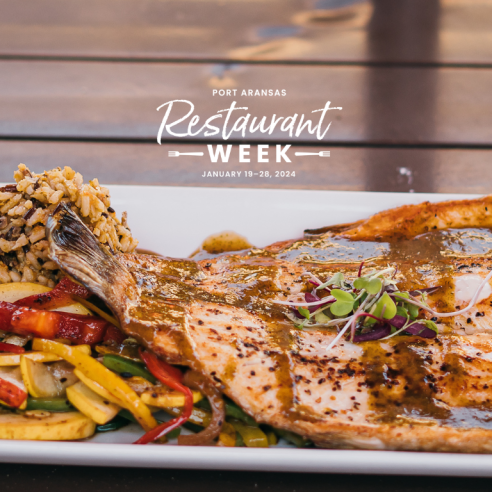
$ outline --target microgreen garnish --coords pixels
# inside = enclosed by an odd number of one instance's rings
[[[435,332],[437,335],[438,333],[438,328],[436,324],[431,320],[426,320],[428,319],[424,320],[423,321],[423,322],[426,326],[428,328]]]
[[[472,298],[468,306],[458,311],[447,313],[439,313],[430,308],[427,302],[427,295],[438,290],[439,286],[426,288],[409,292],[399,292],[395,279],[397,268],[389,267],[378,271],[374,270],[362,276],[363,262],[358,269],[357,276],[352,280],[346,279],[342,273],[338,272],[325,281],[308,272],[309,282],[315,287],[311,293],[305,293],[305,301],[272,301],[278,304],[290,306],[297,311],[296,315],[287,314],[298,329],[314,328],[337,327],[338,333],[326,349],[333,347],[350,330],[350,341],[357,342],[390,338],[402,334],[418,336],[425,338],[434,338],[438,333],[438,328],[434,321],[423,318],[420,310],[426,311],[436,317],[449,317],[463,314],[473,309],[483,288],[492,277],[492,271],[486,276]]]
[[[336,300],[336,302],[332,303],[330,307],[331,313],[336,316],[345,316],[352,312],[354,308],[354,298],[352,294],[343,290],[339,289],[332,289],[331,294]]]
[[[381,279],[375,278],[369,279],[365,277],[359,277],[354,280],[353,284],[354,288],[360,290],[364,289],[366,291],[370,294],[377,294],[381,290],[382,284]]]
[[[338,272],[332,277],[324,283],[323,283],[317,287],[317,290],[325,289],[326,287],[333,286],[342,287],[344,282],[344,276],[342,273]]]
[[[397,313],[397,307],[395,303],[388,294],[389,293],[385,292],[379,299],[373,308],[371,314],[386,319],[392,319]]]
[[[310,318],[310,313],[309,309],[304,308],[302,307],[298,307],[298,312],[304,317],[308,319]]]

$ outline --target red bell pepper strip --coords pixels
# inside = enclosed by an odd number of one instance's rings
[[[169,364],[159,359],[156,359],[159,361],[159,365],[164,369],[169,376],[175,380],[180,383],[182,382],[184,376],[180,369]],[[170,385],[172,384],[164,383],[165,384],[175,389],[177,389]],[[142,351],[140,348],[140,356]],[[181,386],[185,387],[184,385]],[[180,391],[182,390],[177,390]]]
[[[40,338],[51,339],[60,338],[69,340],[77,344],[86,344],[93,345],[103,340],[106,331],[109,325],[107,321],[98,317],[57,312],[32,310],[25,308],[20,308],[12,314],[10,331],[23,335],[33,335]]]
[[[21,354],[25,352],[25,351],[24,347],[8,343],[2,342],[0,342],[0,352],[8,352],[12,353]]]
[[[0,304],[0,330],[8,332],[11,331],[10,328],[11,324],[12,316],[15,311],[19,309],[17,306],[11,303],[1,301]]]
[[[16,385],[4,379],[0,379],[0,400],[6,404],[11,407],[17,408],[21,406],[27,398],[27,392],[26,392]]]
[[[19,300],[15,302],[15,305],[25,307],[32,307],[38,309],[54,309],[73,304],[72,295],[76,295],[86,300],[91,294],[86,288],[73,282],[65,276],[54,289],[48,292],[27,297]]]
[[[114,342],[118,345],[122,344],[124,340],[126,340],[127,336],[120,330],[115,326],[110,324],[108,327],[103,339],[104,342]]]
[[[181,383],[182,375],[180,371],[157,358],[154,354],[140,349],[140,355],[149,370],[159,381],[177,391],[184,393],[185,399],[185,404],[181,415],[167,422],[164,422],[148,432],[133,444],[146,444],[154,441],[187,422],[192,413],[193,407],[193,398],[191,390]],[[176,377],[176,371],[179,371],[181,377]],[[169,371],[170,367],[174,371]]]
[[[0,302],[0,329],[4,331],[26,336],[35,336],[40,338],[51,339],[62,338],[70,340],[76,344],[88,344],[92,345],[103,340],[105,334],[107,329],[110,324],[102,318],[97,317],[59,312],[45,311],[23,307],[19,307],[13,304],[5,302]]]

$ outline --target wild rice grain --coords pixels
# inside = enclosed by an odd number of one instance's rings
[[[138,242],[132,236],[126,222],[126,214],[119,220],[110,204],[110,197],[108,189],[100,185],[97,178],[84,185],[82,175],[68,167],[55,169],[38,174],[31,172],[24,164],[20,164],[14,175],[17,184],[10,184],[0,188],[0,283],[16,282],[21,281],[36,282],[53,287],[63,274],[55,263],[49,259],[45,228],[48,217],[60,202],[69,203],[72,209],[97,236],[101,244],[114,254],[120,252],[131,253],[136,249]]]

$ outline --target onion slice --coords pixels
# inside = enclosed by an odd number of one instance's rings
[[[192,446],[207,445],[220,434],[225,418],[225,406],[221,392],[199,373],[191,370],[184,375],[183,383],[187,386],[199,390],[208,398],[212,411],[212,418],[208,426],[202,431],[196,434],[178,436],[178,445],[187,445]]]

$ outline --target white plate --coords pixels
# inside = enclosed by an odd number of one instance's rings
[[[384,209],[409,203],[418,203],[425,200],[436,201],[458,197],[454,195],[345,192],[290,190],[269,190],[120,186],[111,186],[112,203],[118,213],[127,209],[133,234],[140,240],[140,246],[170,256],[187,256],[210,234],[232,229],[245,236],[256,246],[264,246],[279,240],[300,237],[304,229],[354,221]],[[169,445],[132,446],[131,444],[140,433],[136,427],[130,426],[117,432],[98,435],[89,441],[65,443],[18,441],[0,441],[0,462],[77,465],[271,471],[468,476],[492,476],[492,456],[427,453],[279,448],[259,449],[207,447],[180,447]]]
[[[212,188],[122,186],[111,186],[112,205],[119,212],[127,209],[129,224],[135,237],[140,240],[140,247],[153,250],[165,255],[180,257],[190,255],[208,235],[228,230],[232,230],[247,237],[255,245],[260,247],[282,240],[301,236],[304,230],[359,220],[379,211],[397,206],[425,201],[438,201],[456,198],[468,198],[472,195],[347,192],[337,191]]]

